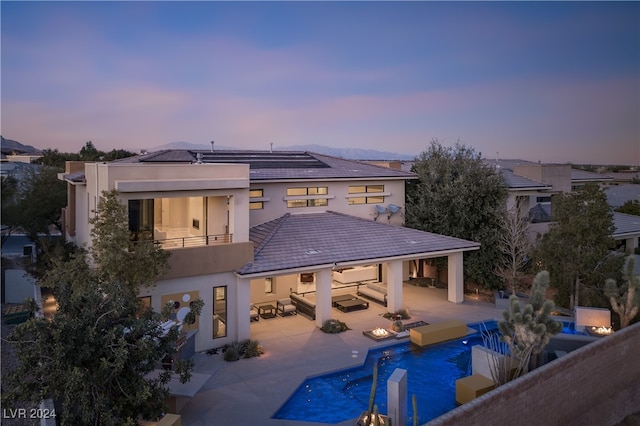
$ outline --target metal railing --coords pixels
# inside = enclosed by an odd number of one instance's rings
[[[223,244],[228,244],[233,242],[233,234],[215,234],[217,235],[194,236],[165,239],[159,239],[155,240],[155,243],[160,245],[164,249],[178,248],[193,247],[214,245]]]

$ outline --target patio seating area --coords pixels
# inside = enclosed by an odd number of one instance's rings
[[[396,339],[377,342],[363,335],[363,331],[378,327],[389,328],[391,321],[382,316],[387,310],[381,304],[373,303],[366,309],[344,313],[337,309],[332,309],[332,316],[348,325],[352,330],[337,334],[326,334],[304,315],[277,316],[273,319],[251,322],[251,338],[259,340],[266,352],[260,357],[230,362],[224,361],[221,354],[209,355],[204,352],[198,353],[193,357],[196,373],[210,374],[211,378],[180,412],[183,426],[203,426],[213,424],[302,426],[321,425],[316,423],[274,419],[270,418],[303,381],[307,377],[331,371],[360,365],[364,362],[369,348],[398,343]],[[493,304],[467,297],[462,305],[447,302],[447,289],[420,287],[405,283],[403,289],[405,306],[412,317],[404,322],[410,324],[422,321],[432,324],[451,319],[455,319],[467,323],[502,317]],[[274,383],[278,383],[278,392],[264,392],[272,387]],[[352,426],[354,421],[346,421],[337,426]],[[308,295],[299,299],[311,300]]]

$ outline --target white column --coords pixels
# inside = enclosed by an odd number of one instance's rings
[[[395,426],[405,426],[407,414],[407,370],[396,368],[387,381],[387,401],[388,411],[387,415],[391,418],[391,424]]]
[[[237,341],[241,341],[250,338],[250,280],[248,279],[237,278],[237,286],[236,313],[235,313],[237,328]]]
[[[402,265],[402,261],[392,261],[387,263],[387,311],[393,313],[394,313],[402,309],[403,299],[402,274],[403,270]]]
[[[316,325],[320,328],[322,327],[325,321],[331,319],[331,308],[332,310],[331,298],[332,270],[327,268],[327,269],[318,270],[316,273]]]
[[[458,252],[448,256],[448,301],[455,303],[464,303],[464,287],[463,264],[463,252]]]
[[[634,253],[634,251],[638,246],[638,242],[639,238],[637,237],[631,237],[625,240],[626,251],[629,255],[630,254]]]

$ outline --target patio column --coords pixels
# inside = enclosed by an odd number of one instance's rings
[[[392,261],[387,263],[387,311],[393,313],[399,311],[403,306],[402,278],[403,268],[402,261]]]
[[[320,328],[322,327],[325,321],[331,319],[332,308],[331,301],[332,269],[321,269],[316,272],[316,325]]]
[[[448,301],[455,303],[464,303],[464,287],[463,264],[463,252],[458,252],[448,256]]]
[[[241,341],[250,338],[250,317],[249,313],[250,309],[250,279],[237,278],[236,309],[235,315],[237,327],[237,341]]]
[[[626,238],[625,243],[626,252],[630,254],[634,253],[634,251],[638,246],[639,237],[634,237]]]

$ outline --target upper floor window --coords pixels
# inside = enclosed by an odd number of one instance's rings
[[[349,205],[362,204],[383,204],[385,196],[384,195],[384,185],[355,185],[351,186],[350,185],[348,190],[349,194],[355,194],[363,196],[352,196],[348,198]]]
[[[287,208],[307,207],[328,206],[328,198],[318,197],[319,196],[328,195],[328,187],[296,187],[296,188],[287,188],[287,197],[302,197],[299,199],[287,199]]]
[[[264,190],[262,189],[251,189],[249,192],[250,201],[249,206],[250,210],[259,210],[264,208],[264,203],[262,200],[258,201],[252,200],[253,199],[263,198],[264,194]]]

